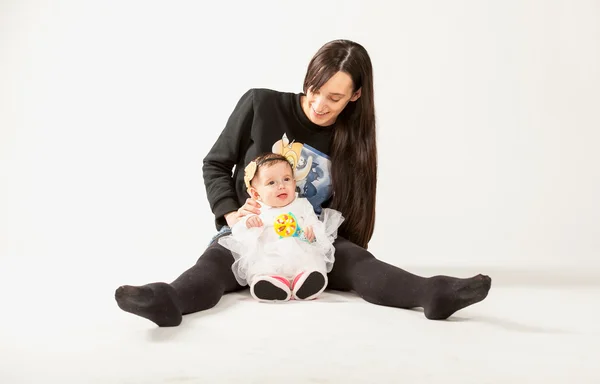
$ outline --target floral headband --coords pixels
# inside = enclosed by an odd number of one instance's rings
[[[250,187],[250,183],[251,181],[254,177],[258,167],[256,162],[255,161],[251,161],[245,168],[244,179],[245,184],[248,190]]]
[[[263,160],[258,163],[253,160],[245,167],[244,172],[244,182],[248,190],[250,187],[250,182],[254,177],[259,166],[260,166],[271,161],[281,161],[281,158],[268,158]],[[293,170],[295,166],[288,160]]]

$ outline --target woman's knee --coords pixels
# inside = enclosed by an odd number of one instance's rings
[[[230,268],[234,261],[234,258],[230,251],[225,248],[219,244],[215,242],[209,246],[199,258],[196,264],[199,265],[213,265],[211,266]]]
[[[231,269],[234,259],[230,251],[217,244],[213,244],[207,248],[194,265],[175,280],[172,284],[179,291],[190,293],[191,292],[203,291],[207,296],[212,294],[218,299],[225,292],[233,291],[240,288],[236,281]]]
[[[335,263],[345,263],[354,264],[375,259],[375,256],[370,253],[369,251],[350,241],[344,238],[338,237],[334,243],[335,251]]]
[[[329,287],[336,290],[347,291],[354,289],[354,286],[362,268],[371,261],[377,260],[370,252],[346,239],[338,237],[334,244],[335,248],[335,260],[332,269],[329,274]]]

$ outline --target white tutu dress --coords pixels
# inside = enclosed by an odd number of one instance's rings
[[[312,204],[305,198],[301,198],[296,194],[295,200],[285,207],[275,208],[260,202],[261,206],[261,212],[260,217],[263,223],[262,227],[246,228],[246,220],[254,215],[246,216],[233,226],[231,235],[219,238],[218,243],[231,251],[235,260],[232,269],[236,279],[240,285],[249,285],[256,275],[277,275],[291,280],[302,271],[318,271],[324,274],[331,271],[335,259],[333,243],[337,236],[337,231],[344,219],[339,211],[327,208],[323,208],[320,220],[315,213]],[[307,226],[312,226],[315,239],[311,244],[305,237],[304,230]]]

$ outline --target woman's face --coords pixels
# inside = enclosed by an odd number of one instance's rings
[[[353,93],[353,83],[351,77],[346,73],[340,71],[330,78],[320,89],[312,91],[308,91],[306,96],[303,96],[301,101],[303,110],[309,120],[315,124],[322,126],[327,126],[332,125],[348,103],[356,101],[360,97],[361,89]]]

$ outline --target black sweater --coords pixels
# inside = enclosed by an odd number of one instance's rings
[[[332,194],[331,187],[329,151],[333,130],[332,126],[323,128],[311,122],[303,112],[300,102],[301,94],[279,92],[265,89],[251,89],[241,97],[219,137],[203,161],[203,176],[210,207],[215,216],[215,223],[218,231],[225,223],[224,214],[236,210],[243,205],[248,196],[243,178],[245,166],[257,156],[266,152],[274,152],[283,154],[296,165],[297,193],[311,202],[317,214],[321,213],[321,207],[326,207]]]

